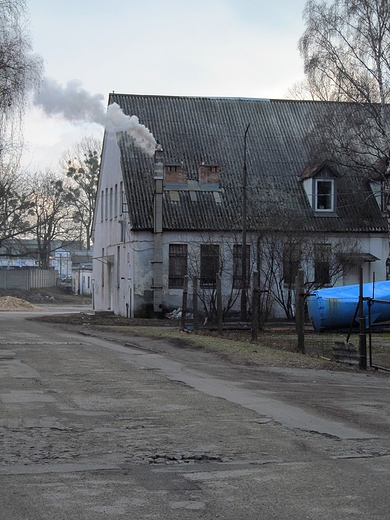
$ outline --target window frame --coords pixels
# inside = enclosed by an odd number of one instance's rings
[[[327,243],[319,243],[314,245],[314,282],[316,286],[329,286],[331,283],[331,275],[330,271],[331,265],[331,255],[332,253],[331,244]]]
[[[314,208],[316,212],[323,213],[333,213],[335,210],[335,183],[334,179],[326,178],[315,178],[314,181]],[[329,184],[331,188],[329,193],[319,193],[319,183]],[[320,207],[319,201],[319,197],[327,197],[329,200],[329,207]]]
[[[285,243],[283,251],[283,282],[285,286],[294,286],[296,277],[298,273],[301,263],[301,257],[302,253],[300,244],[292,243]]]
[[[242,283],[242,256],[243,248],[242,244],[233,244],[233,289],[241,289],[243,284]],[[250,288],[250,257],[251,249],[249,243],[246,246],[246,275],[245,288]]]
[[[217,244],[200,244],[200,288],[210,288],[212,289],[216,287],[216,277],[220,270],[220,246]]]
[[[188,244],[181,244],[173,243],[169,245],[168,289],[182,289],[184,284],[184,278],[188,273]]]

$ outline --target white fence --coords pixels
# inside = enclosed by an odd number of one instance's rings
[[[13,269],[9,270],[0,270],[0,289],[13,289],[28,290],[35,288],[53,287],[57,285],[58,279],[58,271],[54,270],[30,269]]]

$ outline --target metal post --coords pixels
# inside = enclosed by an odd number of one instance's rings
[[[359,295],[359,367],[364,370],[368,369],[367,368],[367,356],[366,333],[366,320],[364,315],[363,300],[363,270],[361,267],[360,272]]]
[[[216,276],[216,287],[217,309],[218,332],[219,335],[222,335],[222,315],[223,311],[222,306],[222,292],[221,281],[221,277],[218,273]]]
[[[257,271],[254,271],[252,276],[253,282],[252,305],[252,338],[251,336],[252,341],[257,341],[258,337],[258,332],[259,314],[258,316],[259,308],[259,276]]]
[[[183,288],[182,305],[181,326],[184,330],[185,324],[187,308],[188,285],[188,276],[184,276]]]
[[[295,281],[295,293],[296,315],[296,325],[298,345],[297,346],[297,351],[303,354],[305,353],[304,328],[304,271],[301,269],[299,269]]]
[[[194,332],[198,332],[198,322],[199,318],[198,307],[198,279],[195,275],[192,280],[193,286],[193,322]]]

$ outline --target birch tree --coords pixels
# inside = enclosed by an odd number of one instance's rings
[[[385,200],[385,206],[390,216],[390,133],[389,116],[390,88],[390,4],[388,0],[335,0],[331,2],[308,0],[303,15],[306,28],[299,42],[299,48],[304,61],[304,69],[306,76],[306,88],[314,99],[343,102],[342,107],[338,104],[329,103],[324,107],[315,130],[317,136],[321,136],[321,141],[314,152],[340,164],[345,164],[356,171],[371,175],[372,179],[381,183]]]

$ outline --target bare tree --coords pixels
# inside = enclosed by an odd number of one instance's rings
[[[390,5],[388,0],[335,0],[331,4],[315,0],[308,0],[303,15],[306,25],[306,29],[299,42],[299,48],[304,61],[304,66],[309,86],[313,88],[319,99],[325,99],[363,103],[379,103],[382,107],[389,101],[390,71]]]
[[[263,312],[270,313],[272,306],[272,301],[282,308],[287,319],[293,319],[295,315],[295,281],[299,269],[303,269],[305,273],[305,287],[308,293],[313,289],[333,285],[359,263],[361,250],[357,239],[349,238],[342,238],[330,244],[326,238],[319,236],[307,237],[296,232],[277,235],[270,233],[259,237],[259,247],[261,251],[260,264],[260,276],[261,286],[267,305],[263,307]]]
[[[201,237],[196,247],[192,247],[190,251],[188,268],[190,277],[195,276],[199,279],[198,298],[202,305],[205,316],[211,321],[215,321],[217,317],[216,275],[220,274],[221,278],[223,315],[224,320],[233,309],[237,308],[242,287],[242,248],[241,235],[226,235],[222,234],[217,238],[212,234],[204,232]],[[247,280],[246,287],[250,294],[250,276],[253,271],[254,259],[248,252],[246,259],[247,267],[245,275]],[[250,240],[246,248],[250,248]]]
[[[29,197],[29,191],[23,175],[15,173],[16,169],[11,162],[6,169],[4,166],[1,171],[0,180],[0,246],[4,240],[21,236],[33,229],[33,225],[31,222],[32,203]]]
[[[340,101],[344,103],[326,103],[318,111],[318,119],[315,130],[317,146],[312,151],[313,157],[332,160],[339,165],[346,166],[350,175],[369,177],[380,184],[383,198],[383,209],[387,211],[390,230],[390,121],[389,117],[390,87],[390,4],[388,0],[335,0],[331,3],[315,0],[308,0],[303,15],[307,27],[299,42],[299,48],[303,58],[306,77],[305,87],[313,99]]]
[[[38,83],[42,70],[42,64],[41,59],[31,54],[31,48],[25,23],[26,4],[25,0],[0,0],[0,7],[0,242],[5,239],[20,236],[31,230],[30,214],[31,203],[20,167],[20,160],[23,143],[21,128],[22,117],[27,103],[29,94]]]
[[[41,58],[31,53],[31,47],[25,22],[26,6],[25,0],[1,0],[0,5],[0,157],[9,152],[12,147],[9,140],[17,138],[16,122],[20,121],[27,103],[29,94],[37,87],[43,70]],[[13,131],[8,131],[11,125]]]
[[[74,149],[66,151],[62,158],[62,165],[70,182],[66,187],[68,200],[72,207],[72,217],[75,223],[79,223],[81,228],[81,235],[85,237],[87,250],[91,249],[91,241],[94,215],[98,182],[100,167],[100,157],[101,143],[96,139],[91,137],[87,137],[75,145]]]
[[[330,4],[314,0],[308,0],[304,12],[306,29],[299,42],[299,48],[304,61],[306,80],[305,88],[314,99],[348,102],[342,108],[329,104],[319,123],[321,131],[316,133],[323,135],[322,146],[329,157],[330,152],[337,161],[348,162],[359,168],[375,167],[378,160],[388,162],[390,157],[389,146],[389,118],[387,104],[390,100],[390,5],[388,0],[335,0]]]
[[[63,184],[63,180],[57,177],[50,172],[43,174],[39,173],[30,178],[30,182],[33,189],[30,196],[31,212],[32,214],[31,221],[33,228],[33,235],[37,241],[39,262],[41,267],[45,269],[49,268],[50,262],[50,255],[53,251],[53,245],[54,241],[64,242],[69,242],[76,239],[74,223],[70,217],[71,212],[68,203],[67,194]]]

